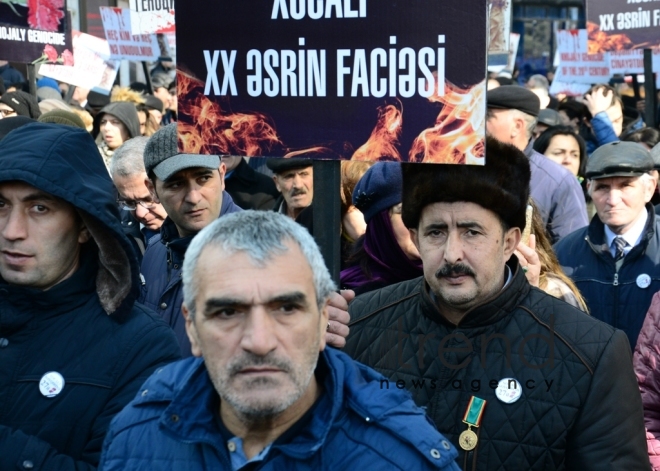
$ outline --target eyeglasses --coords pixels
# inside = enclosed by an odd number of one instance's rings
[[[2,116],[3,117],[7,117],[11,115],[16,114],[16,111],[12,109],[0,109],[0,113]]]
[[[149,210],[154,208],[158,204],[152,201],[144,201],[138,200],[140,201],[126,200],[117,200],[117,203],[121,209],[132,211],[136,210],[138,204],[144,208]]]

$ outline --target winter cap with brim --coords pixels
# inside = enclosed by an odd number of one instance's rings
[[[147,107],[151,109],[160,111],[162,113],[164,110],[164,105],[162,101],[158,98],[152,95],[145,95],[144,98],[144,103]]]
[[[273,173],[277,174],[291,170],[292,170],[310,167],[313,165],[313,160],[309,159],[283,158],[271,158],[266,160],[266,165]]]
[[[178,148],[177,127],[175,122],[163,127],[151,136],[145,147],[143,155],[146,173],[149,175],[152,172],[160,181],[165,181],[178,172],[185,169],[199,167],[213,169],[218,169],[220,165],[220,158],[216,155],[186,154],[180,153]]]
[[[80,128],[86,130],[86,127],[80,116],[70,111],[62,110],[52,110],[41,115],[38,120],[40,122],[47,123],[51,123],[72,126]]]
[[[26,116],[13,116],[15,117],[6,118],[0,120],[0,140],[1,140],[12,131],[21,127],[36,121]]]
[[[400,162],[378,162],[368,169],[366,173],[360,178],[353,191],[352,200],[356,208],[363,213],[364,218],[367,223],[375,216],[382,211],[390,208],[402,202],[402,175]]]
[[[487,92],[487,107],[495,109],[516,109],[532,116],[537,117],[540,111],[540,101],[537,95],[525,88],[517,85],[504,85]]]
[[[560,125],[562,124],[561,117],[558,112],[552,109],[544,109],[539,112],[538,119],[538,123],[545,125],[550,127]]]
[[[621,141],[600,146],[588,159],[585,175],[587,179],[598,179],[614,177],[637,177],[654,169],[654,162],[650,152],[641,144],[633,142],[628,142]]]
[[[417,229],[424,208],[430,204],[464,202],[473,203],[493,212],[509,227],[518,227],[522,232],[526,223],[526,212],[529,196],[529,186],[531,174],[529,160],[522,151],[511,145],[502,143],[493,138],[486,137],[486,162],[485,166],[467,165],[408,164],[402,166],[403,179],[402,210],[402,220],[409,229]]]

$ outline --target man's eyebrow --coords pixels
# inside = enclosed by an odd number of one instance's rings
[[[458,222],[456,227],[463,228],[471,229],[475,228],[480,230],[484,230],[484,228],[482,225],[475,221],[466,221],[462,222]]]
[[[43,201],[58,202],[62,200],[48,193],[40,191],[36,191],[25,196],[20,199],[21,202]],[[9,199],[1,193],[0,194],[0,198]]]
[[[218,308],[227,307],[246,307],[251,305],[252,303],[244,299],[228,297],[217,297],[207,299],[204,304],[204,312],[208,313]],[[293,292],[285,293],[266,300],[265,305],[280,304],[307,304],[307,297],[304,293],[297,291]]]
[[[424,231],[437,230],[444,230],[448,228],[448,225],[445,223],[432,223],[424,227]]]

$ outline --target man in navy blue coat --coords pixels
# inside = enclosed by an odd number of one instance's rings
[[[185,324],[194,356],[161,369],[148,380],[134,401],[112,423],[105,443],[101,470],[288,469],[459,470],[454,461],[457,453],[451,444],[433,427],[422,409],[415,406],[409,393],[383,387],[386,379],[338,351],[325,346],[329,296],[335,288],[315,241],[304,228],[285,216],[272,212],[247,211],[222,217],[201,231],[189,247],[183,269]]]

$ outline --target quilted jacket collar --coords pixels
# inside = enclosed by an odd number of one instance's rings
[[[587,229],[587,241],[593,250],[598,254],[604,255],[607,260],[613,261],[610,255],[610,248],[607,244],[605,234],[604,225],[598,215],[594,215]],[[655,232],[656,216],[654,208],[651,203],[647,203],[645,207],[648,216],[642,239],[638,245],[634,247],[626,258],[626,262],[636,257],[639,253],[643,253],[646,249],[649,240],[654,236]]]
[[[513,311],[520,301],[531,289],[523,271],[520,267],[517,257],[513,256],[507,263],[513,274],[510,283],[499,292],[479,305],[468,311],[461,321],[458,327],[463,328],[470,328],[492,324],[507,316]],[[435,322],[456,327],[446,319],[434,301],[428,284],[422,276],[422,306],[424,314]]]

